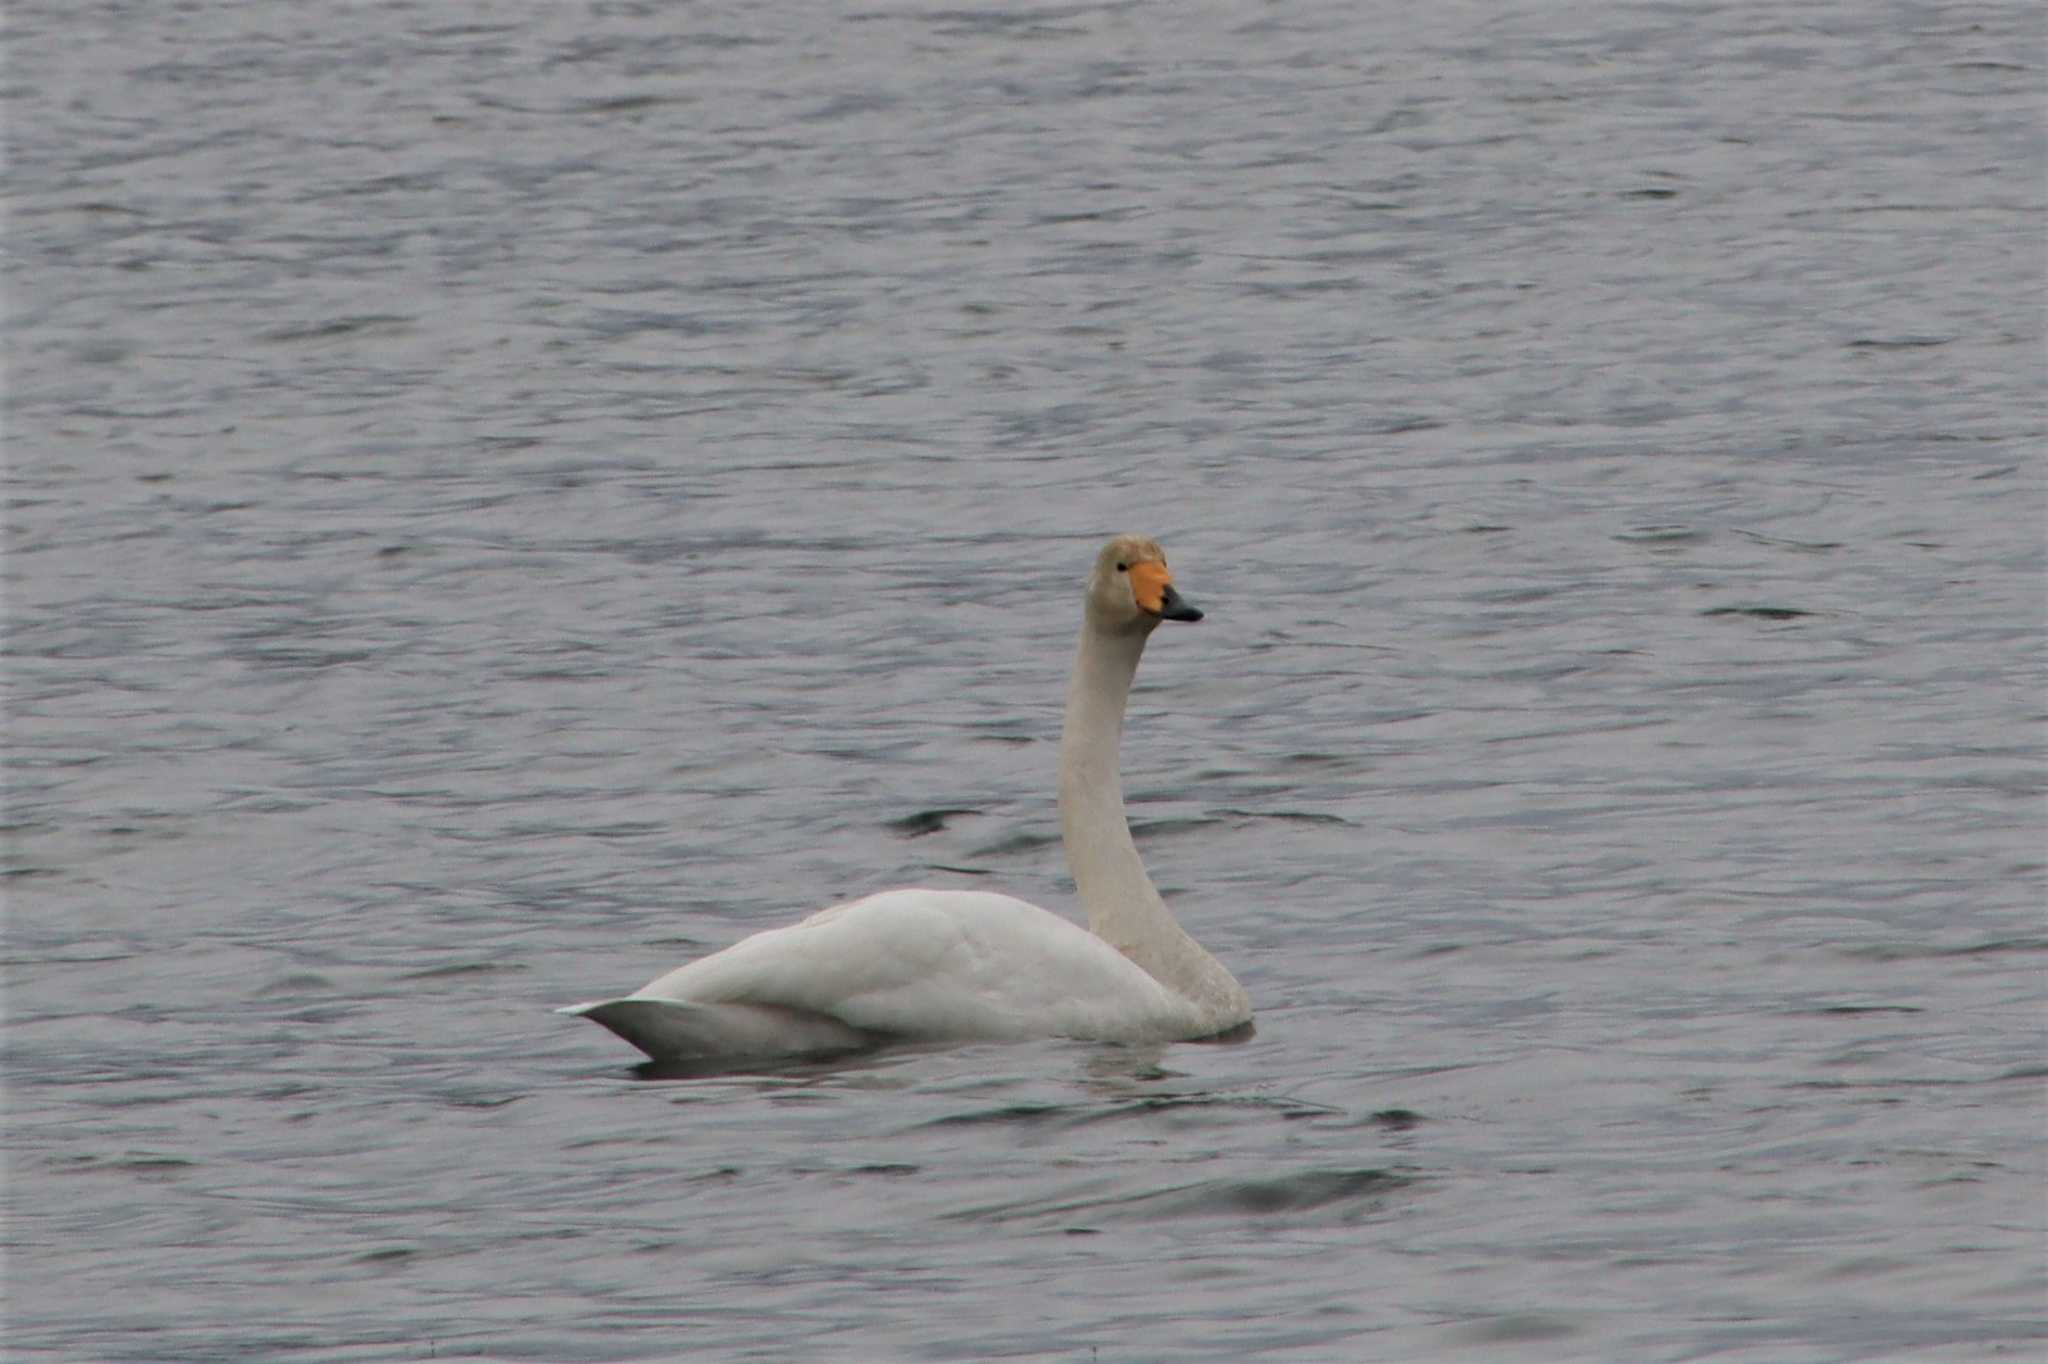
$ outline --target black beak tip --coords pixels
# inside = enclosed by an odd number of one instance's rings
[[[1204,613],[1181,598],[1176,590],[1169,585],[1163,593],[1159,615],[1165,620],[1181,622],[1195,622],[1203,619]]]

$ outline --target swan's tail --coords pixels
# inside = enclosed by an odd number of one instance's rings
[[[875,1046],[884,1039],[823,1014],[779,1006],[735,1003],[701,1004],[631,997],[569,1006],[555,1012],[587,1018],[602,1025],[657,1060],[828,1054],[862,1050]]]

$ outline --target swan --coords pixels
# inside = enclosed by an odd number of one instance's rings
[[[1201,1039],[1243,1028],[1253,1017],[1249,996],[1231,974],[1178,925],[1148,876],[1129,831],[1119,775],[1119,745],[1130,687],[1149,635],[1163,621],[1199,621],[1203,614],[1179,596],[1156,541],[1128,533],[1114,538],[1099,552],[1086,587],[1084,617],[1067,697],[1059,755],[1058,806],[1065,853],[1089,927],[1017,898],[992,892],[925,888],[891,889],[832,906],[790,926],[770,929],[668,972],[626,997],[558,1009],[599,1023],[659,1061],[816,1054],[863,1049],[891,1041],[962,1042],[1058,1037],[1126,1043]]]

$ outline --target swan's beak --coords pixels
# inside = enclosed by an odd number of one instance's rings
[[[1169,582],[1162,590],[1160,608],[1157,613],[1163,619],[1171,621],[1194,622],[1203,619],[1204,613],[1183,599]]]
[[[1202,619],[1203,613],[1180,597],[1173,585],[1165,563],[1149,561],[1132,564],[1129,573],[1134,599],[1139,608],[1149,614],[1168,620],[1193,622]]]

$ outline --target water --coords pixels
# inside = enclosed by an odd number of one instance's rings
[[[2043,962],[2042,26],[2023,5],[636,6],[52,5],[10,7],[8,1353],[22,1360],[1294,1359],[1948,1360],[2029,1357],[2044,1347]],[[1125,748],[1140,843],[1181,916],[1252,990],[1258,1033],[1238,1046],[961,1048],[712,1078],[650,1075],[601,1030],[550,1014],[836,898],[903,882],[998,888],[1068,907],[1050,789],[1079,578],[1102,535],[1157,533],[1207,621],[1154,639]]]

